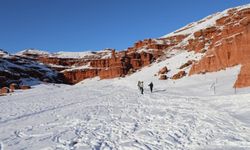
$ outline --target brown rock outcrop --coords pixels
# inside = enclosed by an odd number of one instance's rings
[[[80,59],[66,58],[49,57],[46,57],[42,56],[44,57],[40,57],[39,56],[38,61],[43,63],[46,64],[51,64],[63,66],[71,66],[77,64],[81,61]]]
[[[179,69],[182,69],[187,67],[193,64],[194,61],[192,60],[188,60],[187,62],[179,67]]]
[[[31,87],[27,85],[20,85],[20,89],[24,90],[31,89]]]
[[[167,76],[163,74],[161,74],[159,80],[167,80]]]
[[[1,87],[0,94],[3,94],[10,93],[10,89],[7,87],[3,87],[2,89]]]
[[[171,79],[176,80],[181,78],[185,76],[186,74],[186,72],[184,71],[179,71],[179,72],[171,77]]]
[[[166,66],[162,68],[158,71],[158,74],[165,74],[169,71],[167,67]]]

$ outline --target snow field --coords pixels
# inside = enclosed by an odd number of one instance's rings
[[[97,78],[86,80],[74,86],[63,85],[43,84],[33,87],[33,89],[25,91],[17,91],[10,95],[4,97],[0,97],[0,144],[1,150],[6,149],[41,149],[45,150],[58,149],[74,150],[81,149],[92,149],[96,150],[113,149],[180,149],[184,150],[191,149],[250,149],[250,120],[249,116],[250,108],[248,107],[250,103],[249,95],[249,88],[238,90],[235,95],[232,86],[235,80],[235,77],[239,70],[239,66],[235,67],[215,73],[209,73],[205,75],[196,75],[175,81],[171,80],[161,81],[154,74],[158,72],[166,64],[171,71],[166,75],[170,76],[179,71],[178,67],[188,60],[198,58],[199,57],[191,53],[181,52],[171,58],[144,68],[140,71],[125,78],[106,80],[100,80]],[[138,80],[144,80],[145,94],[141,95],[136,85]],[[216,88],[219,89],[214,94],[210,87],[217,78]],[[154,92],[150,93],[147,83],[154,82]],[[187,71],[191,68],[186,68]]]

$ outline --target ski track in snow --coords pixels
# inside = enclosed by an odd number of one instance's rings
[[[188,97],[172,95],[163,90],[157,90],[151,94],[147,89],[144,95],[140,95],[139,91],[123,86],[117,86],[113,84],[109,84],[100,84],[96,89],[78,86],[72,87],[52,87],[48,86],[43,92],[32,92],[33,89],[27,92],[21,93],[16,93],[17,96],[1,97],[0,142],[0,149],[6,148],[7,149],[68,149],[72,150],[79,149],[92,149],[96,150],[109,149],[147,149],[151,150],[158,149],[200,149],[208,147],[223,148],[239,148],[250,148],[250,125],[239,120],[229,112],[219,110],[228,108],[225,103],[223,106],[218,105],[217,97],[207,98]],[[68,94],[59,94],[66,92]],[[250,100],[245,102],[249,104]],[[229,101],[222,99],[221,101]]]

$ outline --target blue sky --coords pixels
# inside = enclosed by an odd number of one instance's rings
[[[113,48],[120,50],[132,46],[134,42],[147,38],[154,38],[159,37],[175,30],[191,22],[196,21],[211,14],[228,8],[250,3],[250,0],[162,0],[0,0],[0,48],[4,49],[12,53],[19,51],[26,48],[35,48],[53,52],[60,51],[71,51],[100,50],[106,48]]]

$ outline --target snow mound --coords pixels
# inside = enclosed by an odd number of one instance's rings
[[[86,58],[107,58],[111,57],[111,51],[109,50],[104,50],[100,51],[91,51],[75,52],[65,52],[63,51],[55,53],[50,54],[50,57],[65,58],[73,58],[77,59]]]
[[[18,55],[22,55],[20,56],[25,55],[49,55],[49,52],[36,49],[26,49],[21,51],[15,54]]]
[[[70,52],[62,51],[54,53],[49,53],[49,52],[36,49],[26,49],[21,51],[15,54],[18,56],[44,56],[60,58],[70,58],[74,59],[89,58],[110,58],[111,56],[111,50],[106,50],[96,51],[90,51],[74,52]]]
[[[87,56],[91,56],[95,55],[94,53],[90,51],[78,52],[69,52],[59,51],[61,52],[54,53],[50,55],[51,57],[64,58],[83,58]]]

